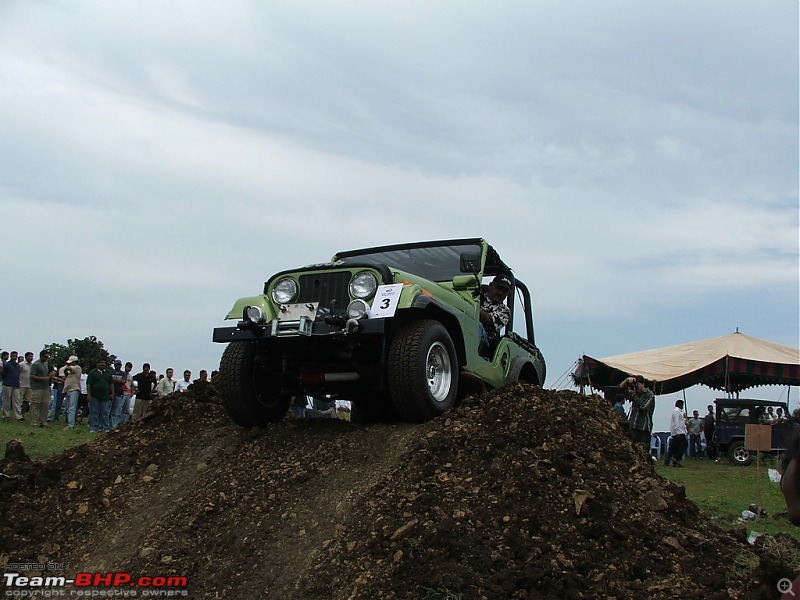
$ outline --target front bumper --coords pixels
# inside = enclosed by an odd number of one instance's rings
[[[310,323],[308,329],[302,333],[288,332],[282,329],[275,332],[272,323],[261,324],[241,323],[233,327],[220,327],[213,330],[213,342],[226,343],[237,341],[257,341],[261,340],[298,339],[321,337],[328,339],[343,338],[351,338],[368,335],[381,335],[385,333],[386,319],[362,319],[357,322],[355,327],[348,328],[338,325],[317,321]]]

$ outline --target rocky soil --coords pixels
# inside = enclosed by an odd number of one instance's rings
[[[187,576],[189,597],[311,599],[414,598],[418,599],[587,598],[776,598],[776,581],[797,571],[791,561],[797,545],[788,538],[762,538],[755,546],[707,521],[680,487],[661,478],[642,449],[632,444],[603,399],[519,384],[466,399],[454,412],[426,424],[374,424],[365,426],[332,419],[288,419],[263,429],[242,430],[229,422],[211,389],[198,389],[154,403],[154,414],[43,463],[30,462],[19,444],[10,443],[0,464],[0,563],[60,563],[63,573],[127,571],[140,576]]]

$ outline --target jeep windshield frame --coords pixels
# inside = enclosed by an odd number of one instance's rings
[[[384,265],[391,269],[410,273],[438,283],[451,281],[455,276],[474,272],[464,269],[465,261],[461,259],[466,255],[482,256],[484,241],[478,238],[467,239],[424,242],[369,248],[339,252],[333,258],[333,262],[340,262],[345,265],[365,264]],[[486,261],[483,270],[483,274],[503,272],[511,275],[511,270],[503,263],[494,249],[487,245]]]

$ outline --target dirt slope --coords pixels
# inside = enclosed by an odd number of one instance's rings
[[[155,404],[155,414],[44,463],[30,463],[11,448],[0,467],[0,562],[62,562],[67,576],[79,571],[130,571],[138,575],[186,575],[191,598],[286,598],[309,599],[382,598],[476,598],[775,598],[776,580],[794,573],[788,558],[789,539],[771,540],[755,548],[706,522],[681,488],[658,477],[645,453],[630,443],[602,399],[517,385],[469,399],[447,416],[423,425],[389,424],[358,426],[335,420],[288,420],[261,430],[243,430],[231,425],[213,396],[199,390]]]

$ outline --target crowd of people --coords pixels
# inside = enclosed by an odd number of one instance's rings
[[[81,365],[79,357],[71,354],[60,368],[52,363],[48,350],[42,350],[35,362],[33,351],[21,356],[16,352],[0,351],[0,397],[2,401],[2,418],[6,420],[29,421],[33,427],[43,427],[60,423],[63,416],[66,429],[73,429],[87,418],[89,431],[97,433],[110,431],[131,419],[140,419],[148,413],[152,399],[186,392],[191,384],[210,382],[207,370],[201,370],[198,379],[193,381],[191,371],[185,369],[182,379],[174,380],[174,369],[168,368],[163,375],[157,375],[148,363],[143,363],[141,372],[133,375],[133,363],[115,359],[110,367],[104,359],[98,360],[95,365]]]

